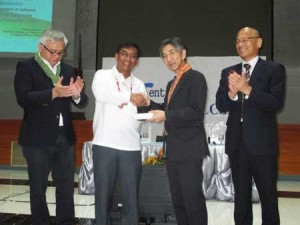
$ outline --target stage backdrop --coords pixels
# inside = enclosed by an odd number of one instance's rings
[[[273,0],[232,0],[228,1],[212,0],[189,0],[181,1],[167,0],[159,1],[137,0],[126,1],[112,0],[99,0],[98,34],[97,39],[97,69],[102,68],[103,57],[113,57],[115,51],[118,44],[130,40],[138,43],[142,50],[142,57],[155,57],[159,56],[159,48],[160,44],[163,39],[176,36],[181,38],[188,48],[188,56],[231,56],[236,55],[234,42],[236,37],[236,33],[241,27],[249,26],[257,28],[260,32],[264,40],[264,47],[261,53],[267,56],[268,59],[272,59],[273,49],[272,39],[273,25]]]
[[[208,94],[205,113],[205,122],[207,137],[210,137],[211,142],[220,143],[218,139],[218,134],[224,134],[226,129],[226,125],[227,114],[220,114],[215,105],[215,96],[219,83],[221,72],[222,69],[229,66],[240,62],[240,58],[235,56],[230,57],[189,57],[187,61],[191,64],[192,68],[204,73],[208,87]],[[134,75],[142,80],[145,84],[147,88],[148,94],[152,100],[161,103],[165,95],[166,84],[173,78],[174,74],[168,70],[159,57],[142,57],[134,71]],[[162,135],[162,124],[151,123],[147,123],[143,124],[142,133],[148,133],[149,138],[154,141],[157,135]],[[111,68],[115,63],[115,58],[103,58],[103,68],[106,69]]]

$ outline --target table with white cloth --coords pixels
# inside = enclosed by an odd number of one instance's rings
[[[210,157],[205,157],[203,164],[203,192],[207,200],[208,199],[214,199],[222,201],[234,201],[234,189],[232,181],[231,172],[228,156],[225,153],[225,148],[223,144],[209,144]],[[146,196],[151,196],[151,191],[153,192],[157,191],[160,195],[170,197],[168,181],[164,165],[143,165],[140,189],[140,198],[143,199],[143,194],[146,193]],[[94,194],[94,185],[92,151],[92,142],[89,141],[84,143],[82,153],[83,163],[80,169],[79,175],[78,190],[79,194]],[[142,149],[141,153],[143,163],[149,156],[156,156],[163,146],[163,142],[142,142]],[[252,199],[254,203],[259,201],[258,193],[255,184],[253,183]],[[158,196],[158,195],[153,193],[154,195]]]

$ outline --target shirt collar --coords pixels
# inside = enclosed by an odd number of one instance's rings
[[[49,62],[42,57],[38,51],[39,56],[45,64],[49,67],[51,71],[56,71],[58,66],[58,64],[59,66],[61,62],[60,61],[55,65],[54,66],[54,67],[51,66]]]
[[[257,56],[255,57],[249,61],[248,62],[244,61],[242,61],[242,68],[244,68],[243,65],[246,64],[250,64],[251,68],[250,69],[251,72],[253,70],[259,58],[259,56]]]
[[[114,74],[116,75],[117,79],[124,80],[125,80],[125,78],[123,74],[119,72],[115,64],[113,67]],[[127,77],[126,80],[130,78],[131,79],[135,78],[134,77],[133,73],[131,72],[130,76]]]

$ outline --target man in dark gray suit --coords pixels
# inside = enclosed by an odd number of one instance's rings
[[[21,125],[18,142],[22,147],[23,154],[27,162],[30,188],[30,200],[33,225],[47,225],[51,222],[46,200],[46,192],[49,172],[52,171],[52,178],[56,185],[56,223],[62,225],[74,225],[75,221],[73,196],[74,190],[75,154],[74,148],[75,136],[71,118],[71,103],[78,107],[83,107],[87,98],[83,90],[84,85],[83,80],[79,77],[74,68],[61,61],[64,54],[68,41],[64,33],[54,30],[47,30],[41,35],[38,46],[38,50],[33,58],[18,62],[14,82],[15,91],[18,103],[24,110],[23,120]]]
[[[229,112],[227,123],[225,150],[229,157],[235,191],[235,204],[234,217],[236,225],[251,225],[253,220],[251,196],[253,177],[256,184],[261,202],[262,212],[262,225],[279,225],[280,223],[278,208],[277,189],[277,178],[278,168],[277,164],[278,156],[278,136],[276,115],[282,108],[284,104],[285,81],[286,77],[284,66],[274,62],[262,60],[259,56],[259,52],[262,46],[263,41],[258,31],[254,28],[246,27],[240,30],[237,34],[235,43],[237,52],[243,62],[227,68],[222,71],[220,83],[216,96],[216,103],[217,107],[220,112]]]
[[[207,86],[205,78],[203,74],[191,68],[187,61],[187,49],[179,38],[172,38],[162,41],[160,53],[164,63],[176,76],[167,86],[165,99],[161,110],[152,110],[153,117],[150,121],[158,122],[165,121],[166,147],[166,165],[170,186],[173,205],[178,225],[207,225],[207,212],[205,200],[202,190],[203,173],[202,168],[203,158],[210,154],[209,153],[203,121],[207,94]]]

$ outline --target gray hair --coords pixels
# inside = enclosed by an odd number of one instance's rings
[[[174,38],[170,38],[164,39],[161,43],[161,45],[159,49],[161,57],[162,55],[162,50],[165,46],[169,44],[176,48],[176,49],[180,51],[185,50],[187,51],[187,49],[185,45],[181,40],[181,39],[177,37],[172,37]]]
[[[68,40],[66,36],[63,32],[56,30],[48,29],[43,32],[39,40],[40,43],[45,45],[47,41],[59,41],[63,39],[66,47],[68,43]]]

